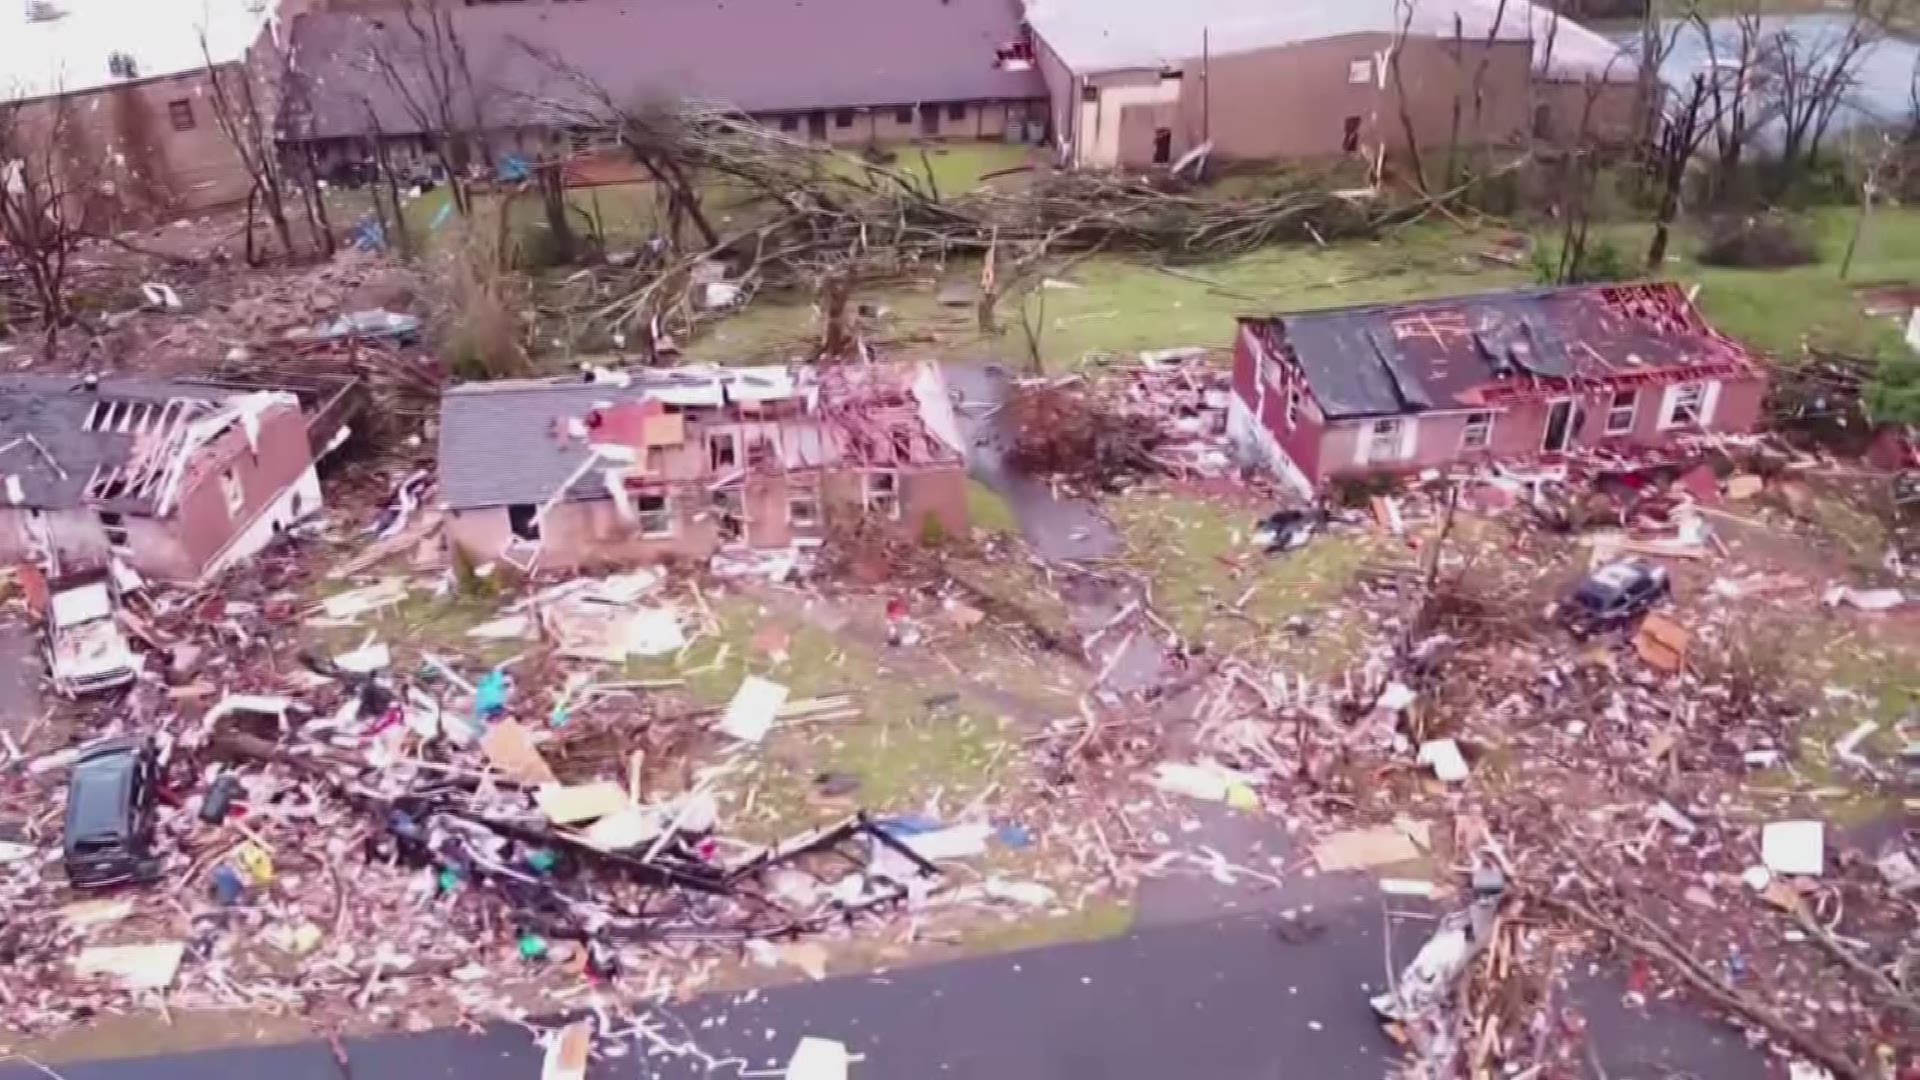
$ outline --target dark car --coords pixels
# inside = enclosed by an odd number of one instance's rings
[[[77,888],[99,888],[133,880],[149,880],[158,875],[158,861],[153,857],[155,762],[152,745],[142,737],[106,740],[84,749],[72,767],[64,831],[64,861],[70,884]]]
[[[1580,637],[1629,625],[1671,592],[1671,581],[1664,567],[1636,560],[1609,563],[1596,570],[1578,586],[1561,607],[1559,614],[1563,623]]]

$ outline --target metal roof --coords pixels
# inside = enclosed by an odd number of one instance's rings
[[[578,96],[574,82],[529,52],[529,48],[558,56],[623,105],[655,99],[690,100],[752,113],[1046,97],[1039,73],[997,68],[995,50],[1021,37],[1018,0],[648,0],[592,0],[581,3],[493,4],[449,9],[482,95],[481,110],[491,124],[506,126],[537,123],[530,100]],[[294,63],[310,80],[312,119],[285,128],[311,138],[365,135],[370,103],[388,134],[417,132],[418,125],[371,62],[376,49],[404,63],[421,52],[405,23],[392,13],[331,12],[302,15],[291,29]]]
[[[1206,53],[1221,56],[1348,35],[1396,33],[1408,13],[1394,0],[1040,0],[1027,0],[1027,19],[1035,31],[1072,71],[1081,75],[1122,70],[1154,69],[1196,60]],[[1493,27],[1499,0],[1426,0],[1412,5],[1410,33],[1422,36],[1453,36],[1458,14],[1463,32],[1470,38],[1484,38]],[[1508,0],[1497,29],[1499,39],[1528,40],[1527,0]]]

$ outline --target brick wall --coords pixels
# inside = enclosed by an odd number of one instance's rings
[[[668,490],[675,530],[669,537],[648,537],[607,498],[559,503],[543,518],[541,566],[551,568],[607,568],[672,558],[706,559],[721,547],[720,517],[704,484],[675,485]],[[821,515],[859,509],[863,483],[858,473],[846,472],[814,479],[796,476],[756,477],[742,489],[746,514],[744,543],[755,548],[781,548],[802,537],[822,535],[819,527],[794,528],[789,518],[789,496],[800,491],[818,491]],[[900,474],[900,534],[915,539],[924,536],[928,519],[937,519],[948,536],[962,536],[967,527],[965,472],[957,466]],[[509,509],[503,506],[453,511],[449,516],[448,538],[475,562],[498,560],[512,538]]]
[[[21,102],[20,123],[30,139],[44,138],[64,109],[70,130],[68,158],[77,174],[87,176],[90,189],[111,204],[109,228],[232,204],[244,200],[250,179],[217,124],[205,71],[194,71],[179,75],[131,81],[90,91]]]

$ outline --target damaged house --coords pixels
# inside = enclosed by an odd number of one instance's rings
[[[721,550],[774,549],[819,542],[831,514],[848,510],[890,523],[909,538],[966,526],[966,477],[963,451],[946,384],[933,364],[846,364],[837,366],[693,367],[633,371],[616,382],[507,381],[463,385],[443,395],[439,447],[440,493],[452,542],[476,562],[503,559],[524,570],[644,561],[669,556],[706,558]]]
[[[1304,490],[1338,478],[1414,471],[1458,462],[1535,460],[1550,465],[1577,454],[1627,457],[1683,448],[1707,436],[1754,431],[1762,417],[1766,372],[1754,353],[1709,326],[1683,290],[1671,282],[1502,292],[1391,306],[1356,307],[1241,320],[1236,340],[1230,427],[1237,445]]]
[[[228,383],[35,375],[0,376],[0,561],[34,563],[57,573],[106,565],[113,558],[155,579],[192,580],[209,576],[262,549],[285,528],[323,506],[315,456],[346,431],[347,410],[355,397],[351,380],[296,391]]]

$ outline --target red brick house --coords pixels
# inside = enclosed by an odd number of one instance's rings
[[[474,383],[449,389],[442,397],[439,451],[440,493],[452,542],[476,563],[503,559],[526,570],[632,563],[672,556],[706,558],[721,550],[776,549],[821,542],[831,513],[841,507],[891,524],[907,537],[924,537],[933,521],[949,536],[966,528],[966,475],[962,444],[945,381],[933,364],[847,364],[829,366],[689,367],[633,371],[621,383],[523,380]]]
[[[1230,425],[1238,446],[1302,489],[1316,489],[1331,480],[1477,461],[1558,461],[1575,454],[1671,448],[1699,435],[1751,432],[1760,422],[1767,377],[1756,355],[1708,325],[1678,285],[1661,283],[1491,293],[1390,306],[1356,307],[1241,320],[1236,341]]]
[[[290,390],[183,380],[127,379],[95,380],[80,376],[14,375],[0,377],[0,563],[32,563],[61,572],[120,560],[150,578],[186,581],[209,576],[253,554],[298,520],[323,508],[314,459],[344,425],[348,387],[333,387],[333,395],[305,399]]]

